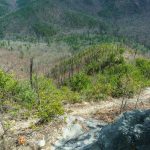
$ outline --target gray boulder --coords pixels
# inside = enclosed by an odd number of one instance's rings
[[[135,110],[133,111],[127,112],[121,115],[117,121],[110,125],[100,126],[97,125],[92,127],[88,132],[82,134],[75,138],[69,139],[65,139],[61,141],[60,140],[60,145],[55,147],[54,149],[57,150],[150,150],[150,110]]]
[[[81,150],[88,145],[92,144],[93,143],[98,140],[100,131],[106,124],[105,122],[99,121],[92,119],[83,119],[82,117],[74,116],[68,116],[66,121],[67,123],[66,127],[63,129],[63,133],[61,139],[55,143],[54,147],[52,148],[55,150]]]
[[[119,120],[112,124],[105,127],[100,131],[99,136],[99,140],[94,143],[90,145],[88,145],[82,150],[150,150],[150,110],[141,111],[139,110],[134,110],[136,111],[127,112],[122,115]]]

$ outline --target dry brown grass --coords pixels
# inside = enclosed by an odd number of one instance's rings
[[[136,109],[135,106],[135,104],[129,104],[124,108],[126,109],[123,109],[120,113],[120,107],[118,106],[111,108],[99,110],[93,114],[93,116],[95,119],[102,120],[109,123],[113,122],[116,118],[118,116],[122,113],[128,111],[130,111]],[[142,109],[150,109],[150,103],[145,103],[141,102],[139,103],[137,108]]]
[[[67,56],[68,54],[68,52],[66,51],[62,51],[58,52],[52,49],[46,50],[48,51],[43,51],[39,49],[36,51],[35,49],[33,52],[32,48],[30,52],[29,50],[29,53],[25,53],[22,58],[20,52],[21,51],[15,50],[11,51],[7,49],[3,48],[0,48],[0,69],[3,69],[5,72],[12,73],[14,74],[16,78],[21,79],[29,79],[29,72],[30,62],[30,58],[33,57],[34,59],[33,69],[34,73],[41,74],[45,74],[49,73],[51,68],[55,65],[62,56]]]
[[[24,78],[28,77],[28,72],[27,67],[28,69],[29,63],[28,58],[24,57],[26,58],[21,58],[19,57],[19,53],[16,51],[9,51],[5,49],[0,49],[0,68],[9,73],[14,73],[12,74],[16,75],[17,78],[22,78],[26,77]]]

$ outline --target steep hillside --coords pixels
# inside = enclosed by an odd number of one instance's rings
[[[125,16],[130,17],[129,15],[141,14],[141,13],[149,11],[150,5],[150,1],[148,0],[124,0],[126,1],[118,0],[102,0],[103,2],[102,6],[103,8],[99,13],[100,16],[105,17],[103,16],[108,17],[112,16],[119,17]]]
[[[41,76],[41,77],[36,74],[32,78],[25,80],[18,80],[12,75],[0,70],[0,93],[1,101],[0,105],[1,119],[0,126],[2,137],[0,140],[0,147],[3,149],[18,149],[33,150],[33,148],[41,148],[41,138],[44,142],[44,148],[50,149],[51,148],[60,146],[61,150],[63,149],[61,145],[65,142],[70,145],[70,150],[74,150],[74,145],[80,147],[76,143],[75,137],[80,140],[81,138],[81,147],[92,142],[86,142],[97,138],[96,134],[99,130],[98,127],[102,127],[106,124],[114,121],[114,120],[120,113],[134,109],[149,109],[150,88],[144,88],[150,86],[150,60],[143,58],[134,59],[130,62],[123,59],[124,50],[128,51],[129,50],[128,46],[105,43],[85,50],[68,60],[67,59],[65,64],[62,64],[63,68],[60,66],[63,73],[70,70],[72,72],[71,66],[78,66],[83,66],[80,71],[66,78],[66,82],[65,86],[59,86],[54,83],[52,79]],[[93,70],[87,72],[85,71],[93,64]],[[99,63],[99,67],[97,69],[97,63],[95,66],[95,61]],[[69,65],[69,61],[75,62]],[[64,77],[60,74],[61,79]],[[83,69],[85,72],[81,72]],[[88,134],[91,132],[92,130],[92,134]]]
[[[150,42],[149,44],[150,37],[150,33],[149,29],[150,19],[149,20],[150,12],[150,1],[148,0],[124,0],[126,1],[118,0],[111,0],[113,1],[107,0],[103,0],[103,6],[102,4],[103,9],[100,11],[99,11],[98,15],[106,20],[108,24],[109,23],[112,24],[113,32],[113,34],[118,35],[120,35],[130,39],[130,40],[134,40],[149,47],[150,47]]]
[[[17,9],[18,10],[0,19],[0,36],[5,38],[23,37],[30,36],[38,38],[44,37],[49,38],[63,33],[68,34],[75,32],[80,33],[93,32],[106,34],[112,34],[116,36],[124,36],[138,41],[147,46],[150,46],[149,39],[150,39],[149,26],[150,18],[149,20],[150,8],[150,4],[149,0],[129,0],[125,1],[117,0],[64,0],[17,0],[16,3]]]
[[[9,6],[6,0],[1,0],[0,5],[0,17],[9,11]]]
[[[33,2],[14,13],[10,15],[7,16],[7,18],[3,18],[0,20],[1,24],[1,32],[5,35],[13,33],[14,34],[18,34],[18,30],[19,32],[20,30],[19,35],[30,35],[32,34],[40,36],[50,36],[54,35],[58,32],[62,31],[63,28],[63,32],[68,31],[75,29],[92,28],[96,28],[101,24],[99,20],[94,18],[94,17],[88,15],[88,13],[84,13],[82,12],[83,0],[77,4],[79,5],[74,5],[74,1],[70,1],[50,0],[39,0]],[[89,10],[87,7],[89,7],[88,5],[84,10]],[[91,9],[94,9],[93,5]]]
[[[23,7],[36,0],[16,0],[18,8],[19,7]]]

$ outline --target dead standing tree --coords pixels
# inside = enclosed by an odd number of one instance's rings
[[[33,58],[34,57],[30,58],[30,82],[32,88],[33,86]]]

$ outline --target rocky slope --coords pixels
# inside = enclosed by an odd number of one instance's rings
[[[130,150],[135,149],[142,150],[146,150],[150,149],[150,145],[149,141],[150,135],[150,110],[143,111],[135,110],[136,111],[127,112],[121,115],[119,119],[117,121],[110,125],[105,126],[104,127],[102,123],[98,125],[96,124],[92,121],[92,126],[89,125],[90,129],[88,132],[83,134],[80,130],[80,128],[76,126],[73,127],[78,129],[76,129],[78,136],[71,139],[67,138],[67,139],[64,138],[61,142],[56,144],[54,149],[57,150],[111,150],[120,150],[118,149],[125,150]],[[71,133],[71,128],[70,131]]]
[[[104,148],[107,148],[105,141],[109,143],[109,149],[111,145],[110,141],[112,137],[111,136],[113,131],[117,130],[119,126],[127,128],[124,128],[131,132],[127,132],[127,136],[123,137],[124,138],[130,137],[130,133],[133,135],[137,135],[144,136],[139,131],[144,131],[146,126],[147,133],[149,138],[149,130],[147,122],[149,122],[148,118],[150,115],[150,111],[147,109],[150,109],[150,88],[146,88],[141,94],[140,98],[138,102],[137,109],[148,110],[146,111],[135,111],[126,113],[119,119],[119,121],[112,125],[108,125],[115,121],[121,113],[120,108],[121,100],[113,100],[115,99],[100,102],[98,103],[86,103],[66,106],[66,115],[59,118],[50,123],[40,126],[38,124],[39,119],[32,118],[28,120],[19,120],[5,116],[1,122],[8,121],[9,119],[9,130],[6,132],[4,137],[5,141],[6,149],[17,150],[33,150],[31,149],[37,150],[38,148],[37,142],[41,141],[44,135],[45,145],[41,148],[44,150],[63,149],[68,148],[69,150],[82,149],[88,149],[94,146],[99,146],[101,140],[104,140]],[[135,109],[135,105],[137,101],[136,97],[133,99],[127,100],[128,102],[126,107],[124,111],[133,110]],[[18,139],[20,136],[26,139],[24,145],[18,145]],[[0,125],[0,135],[3,135],[4,131],[2,125]],[[139,118],[143,118],[146,122],[141,122]],[[3,143],[1,138],[0,143],[0,147],[2,147]],[[115,139],[117,139],[119,133],[114,132],[116,133]],[[128,129],[130,125],[134,128],[129,130]],[[121,135],[125,130],[120,130]],[[130,116],[127,119],[123,116]],[[135,119],[135,122],[132,122],[132,119]],[[148,142],[140,140],[144,143]],[[106,136],[99,136],[103,134]],[[104,133],[108,131],[108,134]],[[109,140],[105,140],[106,137]],[[141,124],[140,126],[136,124]],[[133,129],[138,129],[134,131]],[[109,137],[109,132],[111,134]]]

